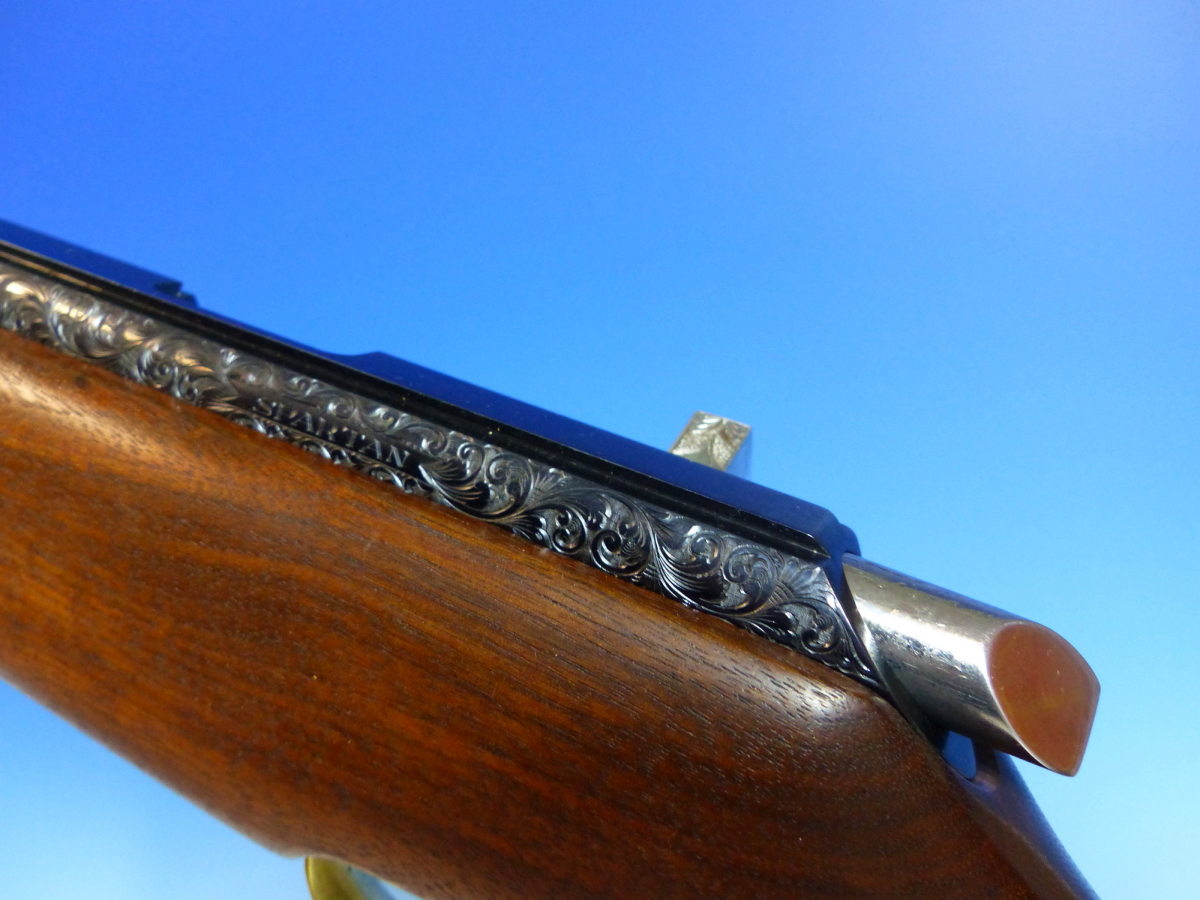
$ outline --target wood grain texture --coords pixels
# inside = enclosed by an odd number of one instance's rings
[[[591,898],[1013,898],[1078,896],[1044,873],[1018,871],[976,799],[886,703],[866,689],[796,654],[419,498],[408,497],[297,450],[8,334],[0,332],[0,674],[230,824],[277,850],[342,857],[434,900],[587,900]]]

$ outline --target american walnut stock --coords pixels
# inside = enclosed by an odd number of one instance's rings
[[[1061,898],[1085,896],[1067,871],[998,819],[987,804],[1024,802],[1019,794],[958,778],[887,704],[867,689],[799,655],[419,498],[413,498],[19,337],[0,331],[0,672],[9,680],[216,815],[274,849],[342,857],[426,897],[459,900],[625,898]]]

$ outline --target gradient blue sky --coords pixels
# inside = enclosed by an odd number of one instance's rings
[[[1089,755],[1075,780],[1024,770],[1058,834],[1104,899],[1200,897],[1199,744],[1198,380],[1200,8],[1184,2],[571,2],[73,2],[4,0],[0,44],[0,216],[183,279],[205,306],[333,351],[385,350],[658,446],[667,445],[693,408],[711,409],[755,425],[755,479],[827,506],[857,531],[868,557],[1045,622],[1071,638],[1095,667],[1105,689]],[[301,899],[299,865],[262,852],[0,684],[0,862],[13,897]]]

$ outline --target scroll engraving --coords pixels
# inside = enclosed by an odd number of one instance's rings
[[[504,528],[522,538],[795,649],[843,673],[876,687],[879,683],[823,570],[818,566],[442,426],[202,338],[89,293],[0,262],[0,326],[221,415],[269,437],[283,439],[331,461]]]

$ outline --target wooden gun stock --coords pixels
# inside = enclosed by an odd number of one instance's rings
[[[0,333],[0,674],[212,813],[275,850],[344,858],[424,897],[460,900],[583,900],[587,898],[1080,898],[1093,896],[1055,844],[1007,762],[985,758],[974,782],[961,778],[885,701],[868,689],[802,656],[424,500],[404,495],[289,446],[6,332]]]

